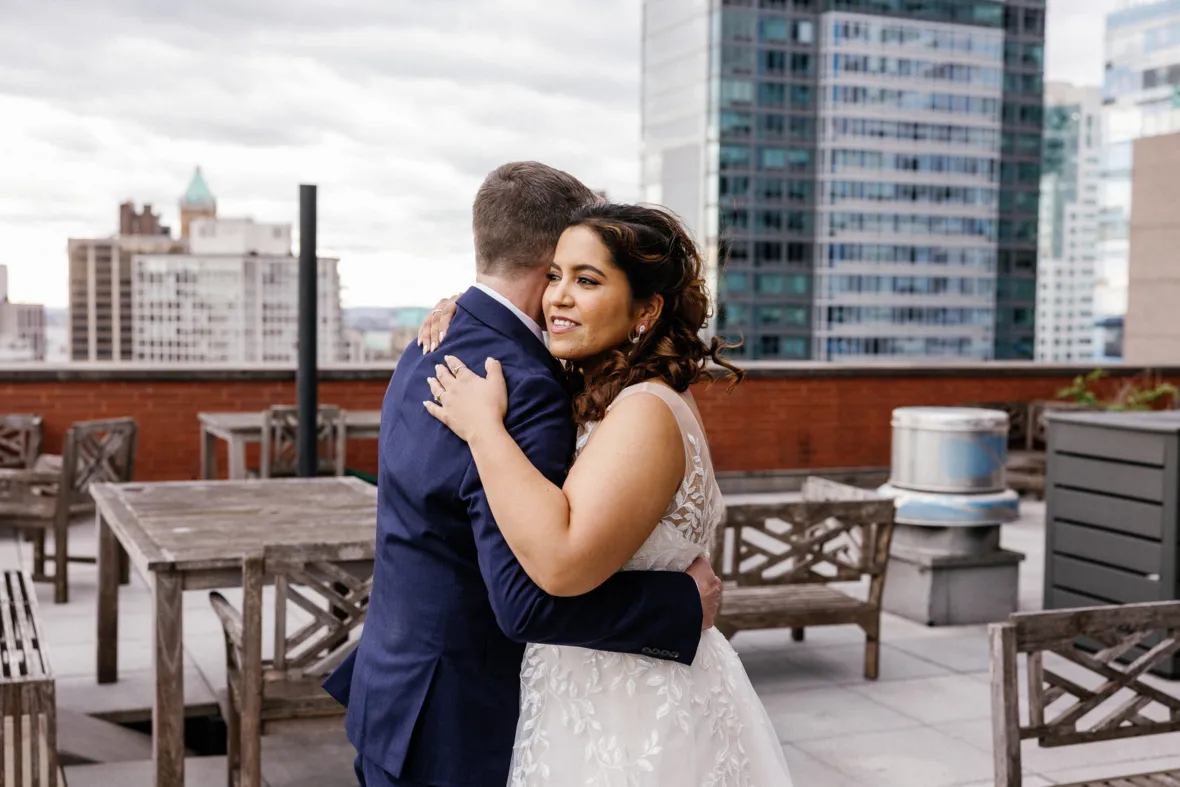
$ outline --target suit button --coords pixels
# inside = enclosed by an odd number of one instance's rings
[[[670,654],[672,658],[679,658],[680,656],[679,652],[674,651]]]

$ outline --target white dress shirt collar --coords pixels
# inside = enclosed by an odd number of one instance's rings
[[[483,284],[478,282],[473,285],[475,287],[503,305],[513,313],[536,336],[538,340],[544,343],[544,337],[542,329],[534,320],[524,313],[515,305],[502,294]]]

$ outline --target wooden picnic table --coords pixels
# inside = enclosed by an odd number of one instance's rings
[[[153,704],[153,741],[156,787],[184,787],[183,590],[240,586],[243,557],[259,553],[266,543],[295,546],[331,543],[356,546],[358,554],[372,555],[378,494],[374,486],[353,477],[322,477],[318,478],[95,484],[89,488],[96,504],[98,533],[98,609],[97,674],[99,684],[117,681],[118,595],[121,550],[129,554],[130,564],[146,582],[152,597],[154,620],[153,665],[156,686]]]
[[[263,411],[251,412],[199,412],[198,416],[201,432],[200,449],[201,479],[212,479],[216,477],[216,440],[226,440],[228,447],[228,478],[233,481],[247,478],[246,461],[246,443],[261,443],[264,415]],[[344,414],[347,439],[378,439],[381,413],[377,410],[346,410]]]

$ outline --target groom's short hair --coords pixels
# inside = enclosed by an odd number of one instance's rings
[[[473,206],[473,230],[477,267],[479,273],[506,276],[550,265],[558,239],[576,210],[599,199],[596,194],[572,175],[541,163],[528,161],[504,164],[488,175],[476,195]]]

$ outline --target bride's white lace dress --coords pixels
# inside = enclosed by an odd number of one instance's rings
[[[704,632],[692,667],[660,659],[569,647],[529,645],[522,666],[521,707],[509,787],[791,787],[787,764],[775,731],[734,650],[716,628]],[[684,481],[659,525],[623,570],[685,570],[695,558],[708,552],[724,510],[703,433],[686,400],[666,386],[646,382],[626,389],[616,399],[648,392],[668,403],[682,430],[687,461]],[[580,436],[576,447],[580,454],[596,425],[590,423]]]

